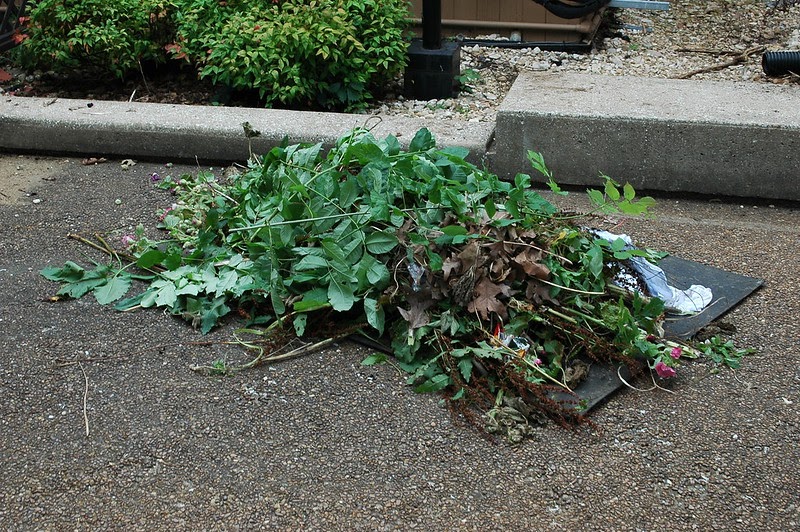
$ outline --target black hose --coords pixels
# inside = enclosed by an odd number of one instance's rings
[[[543,51],[575,53],[585,53],[590,51],[592,47],[592,43],[578,42],[559,42],[547,41],[543,42],[529,41],[503,41],[484,39],[457,38],[456,41],[461,44],[467,46],[472,46],[477,45],[487,47],[503,48],[512,49],[538,48]]]
[[[572,19],[584,17],[586,15],[597,11],[611,1],[609,0],[533,0],[555,15],[567,19]]]

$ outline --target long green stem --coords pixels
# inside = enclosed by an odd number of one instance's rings
[[[276,222],[268,222],[230,229],[230,232],[238,232],[269,227],[274,227],[306,223],[334,219],[339,219],[349,217],[353,217],[365,215],[370,215],[366,210],[353,213],[345,213],[337,214],[293,220],[287,220]]]

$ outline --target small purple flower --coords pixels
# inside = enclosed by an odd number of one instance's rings
[[[662,361],[658,361],[655,365],[655,370],[659,377],[664,378],[670,378],[676,376],[676,370],[668,366]]]
[[[676,347],[671,350],[670,355],[673,359],[679,359],[682,355],[682,350],[680,347]]]
[[[646,337],[646,341],[651,342],[649,343],[654,343],[659,339],[654,335],[651,334]]]
[[[152,172],[154,173],[150,174],[150,181],[153,183],[155,183],[161,180],[162,179],[160,175],[156,172]]]
[[[122,236],[121,241],[122,245],[126,248],[128,248],[135,243],[137,239],[132,235],[131,234],[127,234]]]
[[[542,359],[538,358],[537,357],[534,361],[534,365],[539,366],[541,366],[543,362]]]

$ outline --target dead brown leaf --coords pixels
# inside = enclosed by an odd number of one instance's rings
[[[480,249],[477,241],[474,240],[467,244],[464,248],[458,255],[459,258],[462,262],[464,268],[468,268],[476,266],[478,263]]]
[[[408,310],[397,307],[400,313],[405,320],[409,322],[409,329],[415,329],[427,325],[430,321],[430,317],[426,311],[433,303],[429,292],[411,293],[407,298],[410,306]]]
[[[561,305],[557,300],[551,297],[550,292],[550,287],[547,286],[535,280],[530,280],[527,284],[525,296],[527,301],[531,302],[538,306],[546,302],[559,306]]]
[[[508,265],[508,261],[502,257],[492,262],[489,271],[489,276],[493,282],[501,282],[506,280],[511,272],[511,269]]]
[[[527,275],[535,277],[539,279],[546,280],[549,278],[550,272],[549,268],[540,262],[543,255],[540,251],[532,248],[527,248],[512,259],[524,270]]]
[[[455,256],[450,256],[443,261],[442,269],[443,273],[444,280],[447,281],[452,273],[460,273],[462,264],[461,260],[454,257]]]
[[[473,312],[478,312],[483,319],[489,319],[490,314],[495,313],[503,319],[507,319],[507,308],[505,304],[498,299],[498,295],[510,296],[512,292],[510,286],[503,284],[497,284],[493,282],[487,277],[482,277],[480,281],[476,284],[474,292],[475,298],[468,304],[468,311]]]
[[[93,157],[88,158],[84,159],[81,162],[82,165],[94,165],[103,163],[107,162],[107,159],[102,157],[97,158]]]

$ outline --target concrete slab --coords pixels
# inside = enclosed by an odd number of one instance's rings
[[[510,177],[519,172],[531,173],[526,157],[527,150],[541,151],[560,184],[597,185],[599,171],[641,189],[794,200],[800,200],[800,167],[797,163],[800,146],[800,86],[623,77],[575,74],[542,74],[524,73],[519,76],[498,112],[496,132],[496,152],[492,159],[492,167],[498,174]]]
[[[264,153],[287,137],[290,143],[305,142],[322,142],[329,147],[343,134],[355,127],[370,127],[376,136],[396,135],[401,143],[407,145],[419,129],[426,127],[432,131],[440,145],[461,146],[470,149],[472,162],[481,163],[493,135],[494,123],[441,122],[401,117],[377,117],[366,115],[244,108],[236,108],[60,99],[50,99],[3,96],[0,100],[0,150],[18,153],[50,153],[84,155],[101,155],[165,160],[244,161],[248,156],[248,145],[241,123],[248,122],[262,134],[253,140],[253,152]]]

